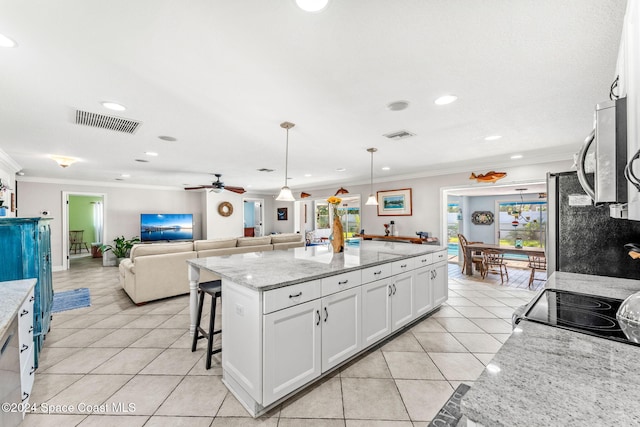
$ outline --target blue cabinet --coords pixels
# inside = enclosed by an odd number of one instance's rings
[[[39,355],[46,335],[50,328],[53,297],[51,259],[50,219],[36,218],[0,218],[0,282],[14,280],[33,278],[38,279],[35,286],[34,317],[34,363],[37,368]],[[0,298],[3,292],[0,287]]]

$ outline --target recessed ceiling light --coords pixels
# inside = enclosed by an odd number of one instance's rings
[[[154,157],[158,156],[158,153],[154,152],[145,152],[145,155]]]
[[[400,100],[402,101],[397,101],[387,104],[386,108],[391,111],[399,111],[404,110],[409,107],[409,103],[408,101]]]
[[[169,136],[164,136],[164,135],[162,136],[158,136],[159,139],[166,141],[172,142],[177,141],[177,138]]]
[[[492,135],[484,138],[485,141],[492,141],[497,140],[502,138],[502,136],[500,135]]]
[[[4,47],[9,48],[17,47],[17,43],[15,41],[8,37],[2,34],[0,34],[0,47]]]
[[[296,4],[303,10],[307,12],[318,12],[324,9],[328,5],[329,0],[296,0]]]
[[[346,168],[337,168],[336,171],[341,172],[347,171],[346,170]]]
[[[313,175],[308,173],[303,176],[307,177],[311,177]]]
[[[120,177],[124,178],[128,178],[132,175],[124,173],[120,175],[122,176]]]
[[[453,95],[445,95],[436,99],[434,102],[437,105],[444,105],[449,104],[457,100],[458,98],[457,96]]]
[[[105,101],[101,103],[104,107],[115,111],[122,111],[126,110],[126,107],[118,103],[113,102],[109,101]]]
[[[390,170],[390,167],[386,166],[381,168],[383,169],[382,170],[386,171]]]
[[[136,162],[147,163],[149,162],[149,160],[141,159],[135,159]]]
[[[519,154],[515,154],[517,155],[513,155],[509,158],[516,160],[514,159],[519,159],[523,158],[523,155]]]

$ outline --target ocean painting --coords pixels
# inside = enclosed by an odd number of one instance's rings
[[[383,211],[401,211],[405,209],[405,195],[394,195],[392,196],[383,196]]]

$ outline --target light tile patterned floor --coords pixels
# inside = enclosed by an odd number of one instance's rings
[[[425,426],[461,382],[472,385],[511,332],[510,320],[513,309],[529,301],[535,292],[509,286],[528,278],[529,270],[510,269],[511,282],[501,285],[499,279],[480,280],[479,275],[469,277],[461,275],[457,265],[449,264],[450,301],[432,315],[403,333],[375,348],[258,419],[252,419],[221,382],[220,356],[216,354],[211,371],[204,368],[204,343],[199,344],[198,352],[191,353],[188,331],[188,298],[184,296],[154,302],[138,307],[133,304],[118,284],[118,270],[113,267],[102,267],[99,260],[88,258],[72,259],[72,270],[54,273],[55,291],[85,287],[91,290],[92,306],[55,314],[41,357],[30,403],[48,403],[54,414],[28,414],[23,427],[70,426],[239,426],[252,425],[275,426]],[[135,412],[114,411],[112,404],[122,404],[125,409],[131,403],[135,405]],[[72,413],[50,405],[75,405]],[[95,407],[92,413],[85,406]]]

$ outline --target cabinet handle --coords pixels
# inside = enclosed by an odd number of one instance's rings
[[[435,269],[433,272],[433,278],[435,279],[437,276],[437,272]]]
[[[20,317],[24,317],[22,316],[29,314],[29,311],[28,311],[24,309],[23,309],[21,313],[20,312]]]
[[[393,288],[393,295],[397,294],[396,293],[396,288],[395,284],[392,284]]]
[[[302,294],[301,290],[298,294],[290,295],[289,294],[289,298],[296,298],[301,296]]]
[[[338,284],[341,285],[346,284],[348,283],[348,279],[344,281],[339,281]]]
[[[389,285],[389,292],[388,296],[391,296],[392,294],[392,287],[393,286]]]
[[[33,375],[36,370],[35,367],[32,366],[31,370],[29,374],[29,375]]]
[[[20,350],[20,354],[21,353],[29,349],[29,346],[25,344],[22,344],[22,346]]]
[[[402,266],[401,264],[401,268],[406,268],[407,266],[407,264],[403,264]]]
[[[427,259],[422,259],[421,262],[423,263],[427,262]]]
[[[35,296],[32,295],[30,299],[29,298],[29,302],[33,302],[35,300]]]
[[[380,271],[374,272],[374,275],[378,275],[382,273],[381,269]]]
[[[324,307],[325,315],[324,321],[326,324],[328,317],[328,312],[326,307]]]
[[[30,395],[28,394],[30,393],[24,392],[23,391],[23,395],[22,402],[23,402],[28,399]]]
[[[316,310],[317,318],[316,326],[320,325],[321,317],[319,310]]]
[[[32,327],[31,325],[28,331],[28,333],[32,333],[34,329],[33,325]]]

